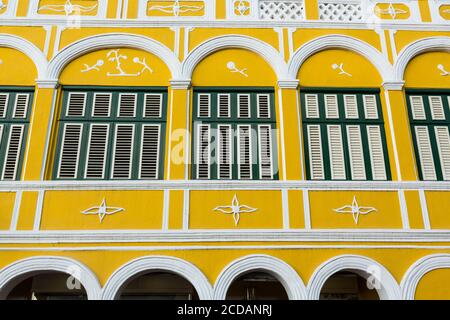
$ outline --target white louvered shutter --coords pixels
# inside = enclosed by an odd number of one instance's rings
[[[372,175],[373,180],[386,180],[387,178],[385,161],[383,147],[381,132],[380,126],[374,126],[367,126],[367,133],[371,163]]]
[[[344,99],[345,115],[347,119],[358,119],[359,117],[357,102],[357,98],[356,95],[344,95]]]
[[[85,112],[87,93],[70,92],[68,98],[66,116],[71,117],[83,117]]]
[[[24,125],[11,125],[5,157],[5,162],[2,176],[2,180],[15,180],[16,178],[19,159],[24,131]]]
[[[353,180],[366,180],[366,176],[364,158],[361,136],[360,126],[355,125],[349,125],[346,127],[347,131],[348,145],[350,158],[351,174]]]
[[[90,128],[89,136],[88,149],[86,163],[85,178],[92,179],[104,179],[106,157],[107,151],[109,131],[109,124],[92,124]]]
[[[268,94],[258,94],[257,97],[257,116],[258,118],[269,119],[271,116],[270,111],[271,107],[270,102],[270,95]]]
[[[336,180],[342,180],[346,179],[346,175],[344,154],[342,136],[341,125],[328,125],[327,127],[328,137],[328,141],[330,157],[331,175],[331,179]]]
[[[210,179],[210,165],[211,159],[210,144],[211,139],[210,130],[210,126],[206,124],[201,124],[203,125],[198,125],[197,130],[197,148],[196,152],[197,162],[197,179]]]
[[[444,108],[442,98],[439,96],[429,96],[429,102],[431,111],[432,119],[435,120],[445,120]]]
[[[441,168],[444,181],[445,180],[450,180],[450,139],[448,127],[444,126],[435,126],[435,132],[440,159]]]
[[[6,117],[6,115],[8,104],[9,98],[9,94],[2,94],[4,93],[0,94],[0,118],[2,118]]]
[[[326,118],[331,119],[337,119],[339,118],[339,114],[338,103],[337,95],[330,95],[326,94],[328,95],[324,95],[325,107]]]
[[[415,129],[416,139],[420,162],[423,180],[435,180],[437,179],[436,175],[433,155],[431,145],[428,129],[428,127],[424,126],[416,126]]]
[[[80,152],[80,148],[82,135],[82,124],[65,124],[63,130],[63,135],[61,149],[59,166],[58,171],[58,178],[77,178],[79,156]]]
[[[119,109],[118,116],[121,117],[135,117],[136,113],[137,99],[137,94],[131,93],[123,93],[119,94]]]
[[[377,100],[375,95],[364,95],[363,98],[364,110],[366,119],[377,119],[379,118],[377,104]]]
[[[320,127],[319,125],[308,125],[307,127],[308,139],[309,153],[310,173],[311,179],[316,180],[321,180],[325,179],[323,162],[322,147],[322,141]]]
[[[230,125],[218,125],[218,149],[217,147],[218,155],[218,179],[232,179],[232,165],[231,167],[232,159],[232,154],[231,150],[232,146],[232,131]]]
[[[260,173],[260,179],[273,179],[272,157],[272,153],[271,130],[271,125],[259,125],[258,128],[259,132],[258,136],[259,140],[259,151]]]
[[[110,93],[95,93],[94,96],[93,103],[92,116],[95,117],[109,117],[110,115],[111,106],[112,94]]]
[[[412,116],[414,120],[425,120],[426,118],[423,100],[423,96],[410,96],[410,101],[412,113]]]
[[[140,163],[140,178],[147,179],[158,179],[159,168],[159,164],[160,134],[161,129],[160,125],[152,125],[143,125],[142,130],[141,156]]]
[[[315,94],[305,94],[305,103],[306,117],[309,118],[319,118],[319,109],[318,96]]]
[[[112,178],[117,179],[127,179],[131,178],[133,154],[134,129],[134,125],[130,124],[121,124],[116,126],[114,144],[114,151],[112,173]]]
[[[238,175],[239,179],[252,179],[252,156],[251,133],[251,126],[247,125],[239,125],[238,128]]]
[[[218,94],[217,97],[218,113],[218,117],[223,118],[229,118],[231,115],[231,101],[230,94]]]
[[[162,109],[163,95],[161,94],[145,94],[144,97],[144,117],[147,118],[160,118],[162,115]]]
[[[198,94],[198,117],[209,118],[211,115],[211,95],[209,94]]]
[[[249,118],[251,117],[250,102],[250,95],[248,94],[239,94],[237,95],[238,99],[238,117],[241,118]]]

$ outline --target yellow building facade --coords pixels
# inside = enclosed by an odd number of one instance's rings
[[[188,299],[247,299],[270,298],[313,299],[450,299],[450,20],[450,1],[322,0],[182,0],[178,1],[96,0],[2,0],[0,10],[0,298],[75,298],[104,299],[161,297]]]

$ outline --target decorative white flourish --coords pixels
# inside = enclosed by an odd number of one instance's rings
[[[180,5],[179,0],[174,0],[174,3],[171,5],[163,6],[159,5],[151,6],[148,11],[154,10],[161,11],[161,12],[173,14],[173,16],[178,17],[181,13],[192,12],[196,12],[201,10],[205,7],[203,6],[184,5]]]
[[[151,73],[153,73],[153,71],[147,64],[145,59],[144,57],[141,61],[138,57],[134,57],[133,60],[134,63],[142,65],[143,67],[140,72],[134,73],[129,73],[125,72],[122,68],[122,64],[121,59],[125,60],[129,58],[128,57],[119,53],[119,49],[115,49],[108,52],[107,55],[108,60],[116,63],[116,69],[119,73],[113,73],[109,72],[108,71],[107,76],[139,76],[144,72],[147,70]]]
[[[340,63],[339,65],[335,63],[336,64],[332,64],[332,66],[331,66],[333,70],[340,70],[339,75],[345,75],[351,77],[352,77],[352,75],[344,70],[344,63]]]
[[[438,64],[437,67],[438,70],[441,71],[440,75],[442,76],[446,76],[450,75],[450,72],[445,69],[444,65],[440,64]]]
[[[94,65],[90,66],[88,64],[84,63],[85,69],[81,70],[82,73],[94,70],[99,71],[100,71],[100,67],[103,66],[105,60],[99,59]]]
[[[100,220],[101,224],[103,220],[107,215],[112,215],[114,214],[125,210],[124,208],[116,207],[108,207],[104,198],[100,206],[94,206],[87,209],[81,212],[82,214],[89,215],[98,215]]]
[[[65,4],[63,5],[45,5],[38,8],[38,12],[40,10],[48,10],[56,12],[65,12],[66,15],[69,15],[75,12],[76,13],[90,12],[97,8],[97,4],[90,6],[75,5],[71,3],[71,0],[67,0]]]
[[[333,210],[338,213],[345,214],[352,214],[355,224],[358,224],[360,214],[361,215],[366,215],[372,212],[377,211],[377,209],[372,207],[367,207],[359,206],[356,199],[356,196],[354,196],[353,201],[351,205],[346,205],[342,207]]]
[[[134,57],[133,60],[134,63],[142,65],[142,70],[138,72],[138,75],[142,74],[143,72],[147,70],[151,73],[153,73],[153,70],[147,65],[146,60],[144,57],[141,61],[138,57]]]
[[[232,202],[230,206],[219,206],[213,209],[215,211],[219,211],[226,214],[232,214],[234,219],[235,225],[237,226],[239,222],[241,213],[249,213],[254,212],[258,209],[245,205],[240,205],[238,200],[236,194],[235,194],[232,200]]]
[[[238,69],[236,66],[235,62],[231,61],[230,60],[227,64],[227,68],[233,73],[238,73],[246,77],[248,77],[248,74],[246,73],[247,69],[248,68]]]
[[[234,8],[240,16],[248,15],[250,8],[249,4],[248,6],[248,1],[244,1],[240,0],[234,2]]]
[[[395,7],[393,4],[394,3],[390,3],[387,9],[382,9],[378,7],[375,9],[377,14],[382,15],[390,15],[392,19],[396,19],[397,15],[400,14],[404,14],[408,13],[408,12],[402,9],[396,8]]]

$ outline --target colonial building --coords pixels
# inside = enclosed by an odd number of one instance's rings
[[[450,0],[441,0],[93,0],[0,0],[0,299],[338,299],[450,299]]]

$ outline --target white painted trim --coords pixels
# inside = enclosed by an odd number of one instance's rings
[[[404,276],[400,284],[401,289],[402,293],[402,298],[406,300],[414,300],[417,287],[418,284],[424,275],[434,270],[439,269],[450,268],[450,254],[433,254],[424,257],[415,262],[407,271]]]
[[[432,20],[435,23],[447,23],[447,25],[450,21],[443,18],[440,13],[440,7],[444,5],[450,5],[450,1],[448,0],[430,0],[428,1]]]
[[[170,197],[170,190],[164,190],[164,198],[163,202],[164,204],[163,211],[162,226],[162,230],[168,230],[169,215]]]
[[[16,14],[18,2],[18,0],[9,0],[7,6],[6,11],[2,14],[0,14],[0,18],[2,19],[7,18],[12,18],[14,19]]]
[[[328,35],[317,38],[308,42],[300,47],[291,58],[288,64],[288,79],[296,79],[299,71],[303,63],[311,56],[316,53],[327,49],[336,48],[350,50],[355,52],[361,55],[367,59],[376,67],[384,82],[390,82],[393,78],[393,70],[392,66],[382,53],[380,52],[372,46],[356,38],[348,36],[334,34],[336,35]]]
[[[404,190],[399,190],[398,193],[398,195],[400,207],[401,216],[403,229],[410,229],[410,225],[409,220],[407,205],[405,197]]]
[[[409,62],[415,57],[420,54],[432,51],[441,51],[450,52],[450,37],[432,37],[420,39],[413,42],[409,44],[400,52],[396,61],[394,65],[394,77],[395,81],[403,81],[405,71]]]
[[[11,218],[10,231],[14,231],[17,230],[17,226],[18,222],[20,209],[22,197],[22,191],[17,191],[15,195],[15,199],[13,212]]]
[[[428,210],[428,207],[425,192],[424,190],[419,190],[419,196],[422,214],[423,222],[425,231],[426,230],[430,230],[431,228]]]
[[[397,180],[402,181],[402,177],[398,152],[396,135],[395,131],[394,120],[392,114],[392,108],[391,106],[389,92],[385,90],[384,93],[385,100],[388,119],[388,125],[389,125],[391,141],[393,149],[395,166],[396,170],[397,178]]]
[[[186,79],[190,79],[195,68],[205,57],[220,50],[231,48],[239,48],[252,51],[264,58],[272,68],[279,79],[287,79],[287,67],[280,54],[274,47],[258,39],[252,37],[239,35],[227,35],[209,39],[200,44],[187,55],[182,65],[182,78]]]
[[[279,140],[279,141],[281,145],[281,154],[273,155],[278,157],[281,156],[282,174],[279,178],[283,181],[287,180],[287,173],[286,156],[285,135],[283,108],[283,95],[282,90],[280,87],[277,91],[278,95],[278,122],[280,127],[279,130],[280,135]],[[279,173],[279,164],[278,164],[276,169]],[[278,160],[277,163],[279,163],[280,162]]]
[[[184,190],[183,195],[184,199],[183,203],[183,207],[182,226],[182,230],[184,230],[185,231],[189,229],[189,222],[190,202],[190,191],[188,190]]]
[[[307,288],[310,300],[319,300],[321,290],[327,279],[337,272],[345,270],[348,270],[356,273],[364,278],[373,277],[381,285],[381,289],[376,289],[381,300],[397,300],[401,298],[401,294],[400,287],[395,279],[387,269],[381,264],[370,258],[358,255],[343,255],[334,257],[323,263],[315,270],[309,281]]]
[[[85,38],[75,42],[67,46],[58,53],[50,62],[48,66],[47,76],[48,80],[58,79],[62,71],[67,64],[78,57],[93,51],[108,48],[120,47],[135,48],[150,52],[164,61],[170,70],[173,78],[178,79],[181,73],[181,65],[175,54],[166,46],[148,37],[133,34],[123,33],[111,33],[107,34],[101,34]]]
[[[282,202],[283,222],[283,229],[289,229],[290,227],[289,205],[289,201],[288,190],[284,189],[282,191]]]
[[[303,203],[304,219],[305,229],[309,230],[310,228],[311,230],[311,221],[310,208],[309,197],[309,193],[307,189],[303,189],[302,191],[303,195]]]
[[[217,279],[214,286],[214,300],[225,300],[229,288],[235,279],[248,272],[259,271],[268,273],[275,277],[284,287],[290,300],[305,300],[307,296],[306,288],[302,280],[296,271],[289,265],[285,262],[277,258],[267,255],[247,255],[249,256],[242,257],[232,262],[225,267],[220,274]]]
[[[111,300],[116,299],[120,291],[121,287],[131,279],[145,273],[152,272],[157,272],[161,271],[174,273],[182,277],[191,283],[196,290],[198,295],[201,300],[208,300],[212,299],[212,287],[205,275],[193,264],[179,258],[164,256],[143,256],[128,262],[117,269],[110,277],[107,281],[103,289],[103,300]]]
[[[42,214],[44,197],[45,195],[45,191],[41,190],[43,191],[39,191],[36,205],[35,216],[33,228],[33,231],[39,231],[41,223]]]
[[[45,78],[48,61],[42,51],[32,43],[20,37],[13,35],[1,33],[0,36],[0,47],[5,47],[15,49],[22,52],[26,55],[33,61],[36,68],[39,79]]]
[[[78,261],[71,258],[52,256],[37,256],[16,261],[0,270],[0,299],[4,299],[13,287],[26,277],[46,271],[53,271],[66,273],[71,275],[80,281],[87,293],[88,299],[93,300],[97,300],[101,298],[101,286],[95,274],[85,265]]]
[[[86,15],[81,15],[81,17],[70,15],[70,16],[54,14],[56,15],[48,14],[42,14],[38,13],[40,0],[30,0],[28,11],[28,17],[33,18],[40,19],[44,18],[49,19],[55,18],[57,19],[61,19],[61,16],[66,18],[66,22],[70,18],[76,17],[76,19],[85,20],[95,19],[102,18],[106,18],[108,0],[97,0],[97,14],[92,16]]]

